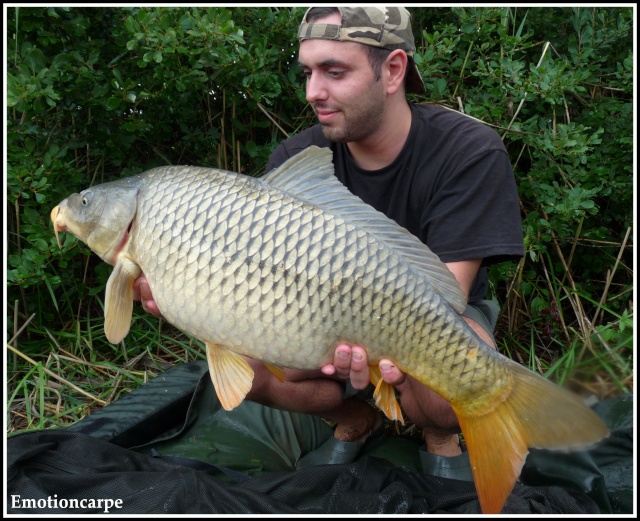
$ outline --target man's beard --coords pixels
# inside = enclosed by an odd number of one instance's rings
[[[368,96],[365,100],[356,106],[349,107],[348,112],[341,111],[343,118],[343,123],[339,126],[322,125],[322,130],[325,137],[330,141],[347,143],[364,140],[375,132],[380,126],[383,116],[384,98],[375,94]]]

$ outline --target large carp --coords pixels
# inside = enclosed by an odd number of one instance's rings
[[[456,413],[465,439],[483,512],[499,513],[522,468],[529,447],[568,448],[589,446],[609,433],[601,421],[579,398],[496,352],[479,338],[460,316],[467,302],[453,274],[425,245],[403,228],[350,193],[333,174],[330,150],[310,147],[261,179],[216,169],[179,166],[160,167],[126,179],[95,186],[65,199],[50,212],[56,233],[69,230],[104,260],[115,266],[107,284],[105,303],[105,333],[116,344],[128,334],[132,313],[133,281],[144,272],[160,311],[170,323],[205,343],[211,376],[223,408],[232,409],[242,401],[252,385],[253,371],[240,354],[264,361],[281,378],[282,368],[315,369],[332,361],[334,349],[340,343],[363,345],[374,368],[383,356],[449,401]],[[392,388],[380,380],[373,369],[378,405],[391,419],[401,418]]]

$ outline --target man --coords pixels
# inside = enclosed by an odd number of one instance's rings
[[[306,96],[320,123],[280,144],[269,159],[267,172],[310,145],[332,148],[336,176],[355,194],[399,223],[427,244],[453,272],[470,303],[463,317],[484,341],[495,347],[492,336],[497,311],[483,299],[487,291],[487,264],[522,257],[523,249],[518,197],[511,165],[502,142],[494,131],[456,112],[434,106],[409,104],[405,94],[425,92],[423,82],[412,58],[415,48],[409,12],[400,7],[324,7],[308,9],[299,28],[299,62],[306,77]],[[336,347],[334,363],[315,372],[287,370],[287,382],[281,383],[259,362],[249,360],[255,374],[253,386],[246,398],[275,408],[320,416],[337,422],[333,437],[301,459],[298,466],[323,463],[346,463],[356,458],[366,441],[381,430],[382,418],[379,412],[353,394],[369,385],[369,374],[366,352],[359,346],[340,345]],[[420,453],[425,472],[471,480],[468,460],[459,442],[460,427],[447,401],[401,372],[387,359],[378,363],[384,380],[396,387],[406,416],[424,431],[426,449]],[[158,314],[144,279],[138,280],[144,308]],[[342,382],[348,378],[353,391],[345,395]]]

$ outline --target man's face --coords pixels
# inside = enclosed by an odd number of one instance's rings
[[[322,126],[325,137],[331,141],[342,142],[360,141],[371,135],[379,126],[383,115],[385,100],[384,81],[376,81],[365,48],[358,43],[333,41],[321,39],[308,39],[300,43],[299,61],[306,78],[306,98],[313,108]],[[322,23],[340,23],[340,16],[336,14],[322,20]]]

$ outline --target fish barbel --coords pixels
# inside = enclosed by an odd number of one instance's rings
[[[307,148],[261,179],[216,169],[179,166],[159,167],[132,177],[95,186],[65,199],[50,212],[56,233],[69,230],[114,268],[107,284],[105,302],[105,334],[115,344],[127,335],[132,317],[134,280],[144,272],[159,309],[168,322],[205,343],[211,376],[222,406],[229,411],[243,401],[252,384],[253,371],[241,354],[264,362],[282,381],[285,367],[314,370],[332,361],[335,347],[341,343],[364,346],[371,366],[377,405],[392,419],[403,419],[393,389],[380,378],[376,363],[383,357],[451,402],[466,442],[481,507],[484,513],[499,513],[520,472],[529,447],[568,449],[591,445],[609,433],[599,418],[576,396],[505,357],[482,341],[460,316],[467,302],[456,280],[445,264],[412,234],[350,193],[334,175],[330,149]]]

